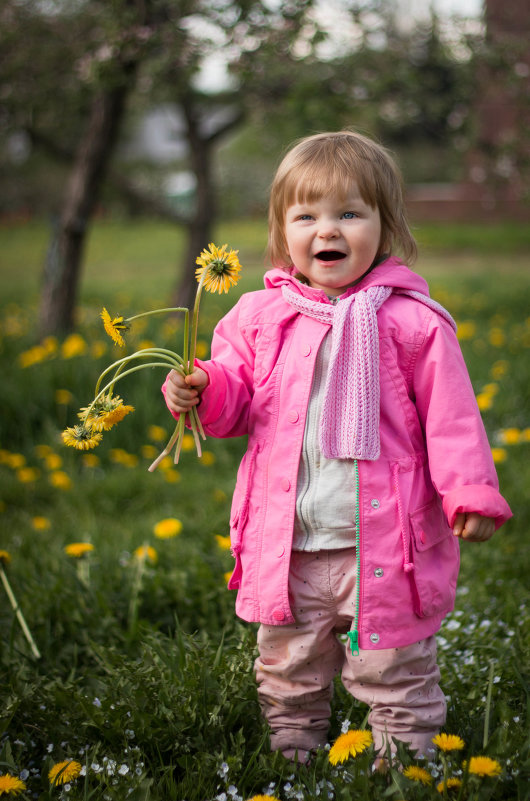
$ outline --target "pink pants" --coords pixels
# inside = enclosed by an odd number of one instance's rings
[[[294,749],[308,751],[326,744],[334,676],[340,674],[345,688],[358,700],[370,705],[369,721],[377,750],[386,749],[387,742],[394,749],[392,738],[408,743],[412,749],[425,756],[432,747],[431,739],[445,722],[446,714],[445,698],[438,684],[440,673],[436,663],[436,645],[434,637],[400,648],[360,651],[359,656],[352,656],[349,643],[342,644],[336,636],[351,629],[355,603],[354,548],[335,551],[292,552],[289,588],[295,623],[284,626],[261,625],[258,634],[259,655],[255,663],[260,705],[271,730],[271,748],[291,755]]]

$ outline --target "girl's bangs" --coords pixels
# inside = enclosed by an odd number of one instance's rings
[[[287,207],[295,203],[300,204],[316,202],[326,197],[333,196],[338,198],[342,202],[358,191],[365,202],[373,208],[377,207],[376,190],[371,172],[365,165],[359,164],[352,170],[352,164],[342,164],[340,158],[323,162],[311,162],[299,165],[293,169],[290,178],[289,185],[286,189],[285,205]]]

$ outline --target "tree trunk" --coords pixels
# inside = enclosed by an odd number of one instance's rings
[[[101,188],[109,160],[115,145],[120,124],[123,117],[130,82],[125,80],[120,85],[110,90],[103,90],[94,97],[86,130],[77,151],[57,227],[53,234],[44,269],[40,308],[39,331],[42,337],[51,334],[64,334],[73,328],[75,311],[83,252],[89,222],[100,196]],[[131,64],[128,68],[129,78],[134,71],[136,65]]]
[[[195,207],[192,219],[188,224],[188,241],[182,271],[175,289],[173,299],[175,305],[191,308],[194,302],[197,286],[195,277],[196,259],[212,240],[215,209],[211,172],[211,158],[212,140],[201,136],[199,120],[191,99],[182,100],[182,108],[186,117],[188,140],[192,168],[196,178]]]

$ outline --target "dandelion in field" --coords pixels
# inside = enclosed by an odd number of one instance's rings
[[[43,516],[36,516],[32,518],[32,527],[37,531],[42,531],[47,530],[51,527],[51,523],[49,519]]]
[[[80,763],[74,760],[66,760],[59,763],[55,764],[49,772],[48,777],[51,785],[55,786],[68,783],[76,779],[80,775],[82,767]]]
[[[461,341],[472,339],[476,333],[476,325],[474,321],[463,321],[458,323],[457,332],[457,338]]]
[[[446,780],[441,781],[436,787],[438,793],[443,794],[446,792],[457,794],[459,790],[462,785],[462,781],[458,778],[454,777],[451,777]]]
[[[85,453],[82,457],[83,464],[89,468],[93,468],[99,465],[100,461],[99,457],[97,455],[90,453]]]
[[[223,574],[224,578],[226,584],[228,584],[232,576],[233,571],[228,571]]]
[[[106,332],[113,341],[113,342],[121,347],[125,347],[125,341],[121,333],[127,331],[129,327],[126,323],[123,316],[119,316],[112,318],[106,308],[104,307],[100,314]]]
[[[72,447],[78,450],[89,450],[95,448],[102,441],[102,434],[93,430],[92,428],[82,423],[82,424],[67,428],[62,433],[62,439],[65,445]]]
[[[17,795],[26,790],[26,783],[19,778],[8,773],[0,776],[0,796],[5,795]]]
[[[152,445],[146,444],[141,447],[141,452],[142,456],[148,459],[154,459],[157,454],[156,448]]]
[[[158,559],[158,555],[156,550],[151,546],[147,545],[143,545],[134,550],[134,555],[137,559],[151,562],[153,565],[157,563]]]
[[[216,459],[215,455],[209,451],[204,451],[200,459],[201,463],[205,466],[211,466],[215,463]]]
[[[493,447],[491,450],[494,463],[500,463],[506,461],[508,455],[506,449],[498,447]]]
[[[167,435],[166,429],[161,426],[157,425],[150,425],[147,432],[148,438],[155,442],[160,442],[166,439]]]
[[[441,733],[432,738],[432,741],[440,750],[444,752],[463,749],[465,745],[464,741],[459,736],[443,733]]]
[[[167,539],[172,538],[180,534],[182,530],[182,522],[175,518],[167,518],[159,521],[154,525],[153,530],[155,537],[162,539]]]
[[[6,550],[0,549],[0,564],[6,565],[10,563],[11,561],[11,557],[10,553]]]
[[[231,545],[231,543],[230,536],[215,535],[215,538],[219,547],[223,550],[229,550]]]
[[[432,783],[433,779],[432,775],[425,769],[414,765],[412,765],[405,768],[402,774],[407,778],[413,781],[418,782],[426,786]]]
[[[522,439],[522,432],[517,428],[512,427],[499,431],[498,436],[499,441],[506,445],[511,445],[518,444]]]
[[[87,343],[80,334],[73,333],[65,339],[61,347],[61,355],[63,359],[70,359],[80,355],[84,354],[87,349]]]
[[[490,373],[493,379],[497,380],[501,378],[508,372],[509,366],[508,362],[505,360],[497,360],[493,365],[491,369]]]
[[[182,439],[182,450],[186,452],[193,451],[195,444],[193,436],[189,434],[185,434]]]
[[[480,411],[485,411],[491,408],[493,404],[493,395],[485,392],[480,392],[476,397],[477,404]]]
[[[373,741],[371,732],[364,730],[351,730],[340,735],[330,749],[328,757],[331,764],[335,765],[340,762],[344,762],[351,757],[354,757],[363,752],[372,745]]]
[[[181,478],[181,474],[176,470],[171,468],[163,470],[163,476],[166,482],[171,483],[176,483],[180,482]]]
[[[91,357],[96,360],[102,357],[107,351],[107,344],[102,341],[96,341],[91,345],[90,352]]]
[[[489,757],[483,756],[470,757],[468,771],[471,774],[483,777],[494,777],[499,776],[502,770],[500,763]]]
[[[16,474],[17,478],[20,483],[33,483],[39,478],[40,474],[39,470],[33,467],[25,467],[18,469]]]
[[[226,244],[219,248],[210,242],[209,248],[202,251],[196,262],[199,266],[196,270],[196,276],[198,281],[203,283],[205,290],[209,292],[227,293],[230,287],[238,284],[241,267],[237,257],[238,251],[228,250]]]
[[[249,799],[247,800],[249,801],[278,801],[280,800],[276,797],[271,795],[256,795]]]
[[[55,393],[55,402],[59,405],[66,405],[70,404],[73,400],[73,396],[71,392],[65,389],[58,389]]]
[[[94,550],[93,544],[84,542],[75,542],[77,543],[72,543],[65,546],[64,551],[67,555],[76,558],[81,558]]]

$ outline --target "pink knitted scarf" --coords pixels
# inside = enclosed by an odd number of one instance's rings
[[[332,326],[332,339],[329,368],[326,380],[319,435],[320,447],[324,457],[377,460],[380,454],[379,420],[380,414],[379,359],[379,337],[377,321],[377,312],[393,291],[412,296],[440,314],[456,329],[456,325],[448,312],[439,304],[421,293],[410,290],[376,286],[356,292],[335,305],[310,300],[283,285],[282,292],[284,299],[297,311]]]

